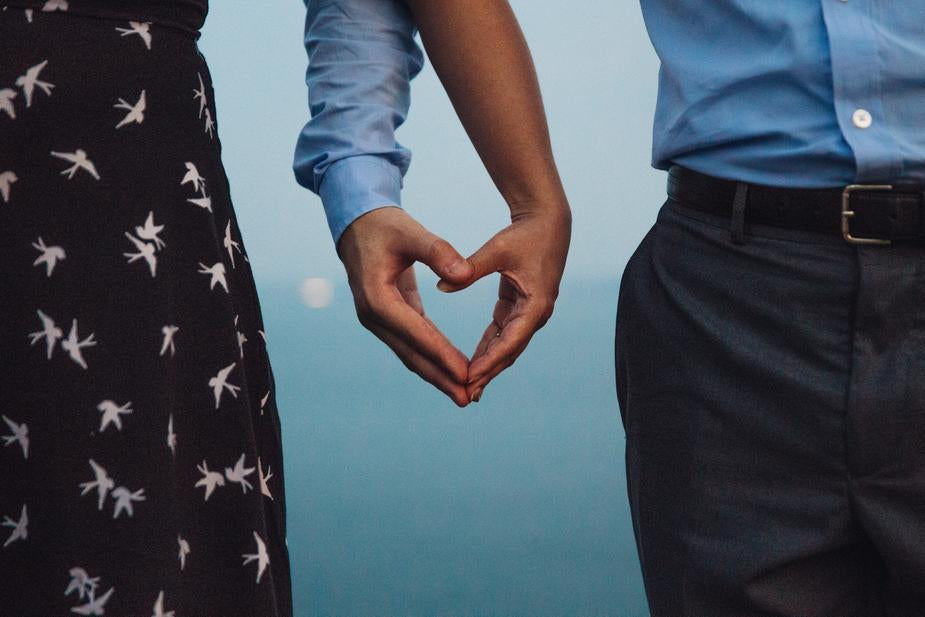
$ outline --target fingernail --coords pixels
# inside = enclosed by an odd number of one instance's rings
[[[444,292],[449,292],[450,290],[450,285],[441,279],[440,281],[438,281],[436,286],[439,291]]]
[[[484,388],[485,387],[478,387],[473,393],[471,399],[474,402],[479,402],[483,392]]]

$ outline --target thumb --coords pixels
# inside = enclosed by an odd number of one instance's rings
[[[472,267],[466,260],[450,243],[436,235],[428,233],[418,248],[417,254],[414,255],[415,259],[427,265],[442,280],[450,281],[455,284],[460,284],[469,280],[472,275]]]
[[[469,257],[467,261],[471,269],[471,275],[466,281],[457,281],[445,278],[437,282],[437,287],[440,291],[449,292],[459,291],[469,286],[480,279],[499,270],[498,265],[499,249],[494,239],[490,240]]]

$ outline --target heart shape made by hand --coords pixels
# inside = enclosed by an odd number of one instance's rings
[[[570,235],[569,211],[517,218],[466,259],[448,242],[427,230],[399,207],[383,207],[362,215],[349,226],[338,243],[338,253],[345,265],[360,322],[391,348],[407,367],[448,395],[459,406],[478,401],[488,383],[512,364],[527,346],[534,333],[551,317],[565,263]],[[426,264],[440,279],[436,287],[445,292],[456,292],[495,272],[501,273],[498,296],[491,319],[470,359],[455,347],[425,313],[413,268],[415,262]]]

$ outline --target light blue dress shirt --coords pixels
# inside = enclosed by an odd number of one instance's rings
[[[299,183],[320,195],[335,244],[351,222],[366,212],[388,205],[399,205],[402,179],[409,166],[412,153],[396,141],[395,131],[405,120],[410,104],[410,81],[423,68],[423,54],[414,39],[415,27],[409,11],[400,0],[306,0],[305,42],[309,63],[306,79],[309,90],[309,105],[312,117],[299,136],[294,159],[294,172]]]
[[[768,185],[810,188],[840,186],[856,181],[925,180],[925,0],[714,0],[640,0],[649,35],[662,62],[654,130],[652,164],[662,170],[675,163],[715,176]],[[299,136],[293,168],[300,183],[320,194],[335,241],[357,216],[384,205],[399,205],[401,180],[410,162],[410,152],[395,141],[395,129],[406,119],[409,103],[409,83],[422,67],[422,54],[414,39],[414,23],[400,0],[308,0],[305,40],[310,62],[307,79],[312,117]]]

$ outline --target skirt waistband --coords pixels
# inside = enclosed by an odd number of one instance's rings
[[[0,0],[0,15],[16,10],[23,10],[24,20],[29,23],[38,18],[39,14],[69,14],[121,21],[149,22],[155,24],[180,29],[198,39],[208,11],[208,0]]]

